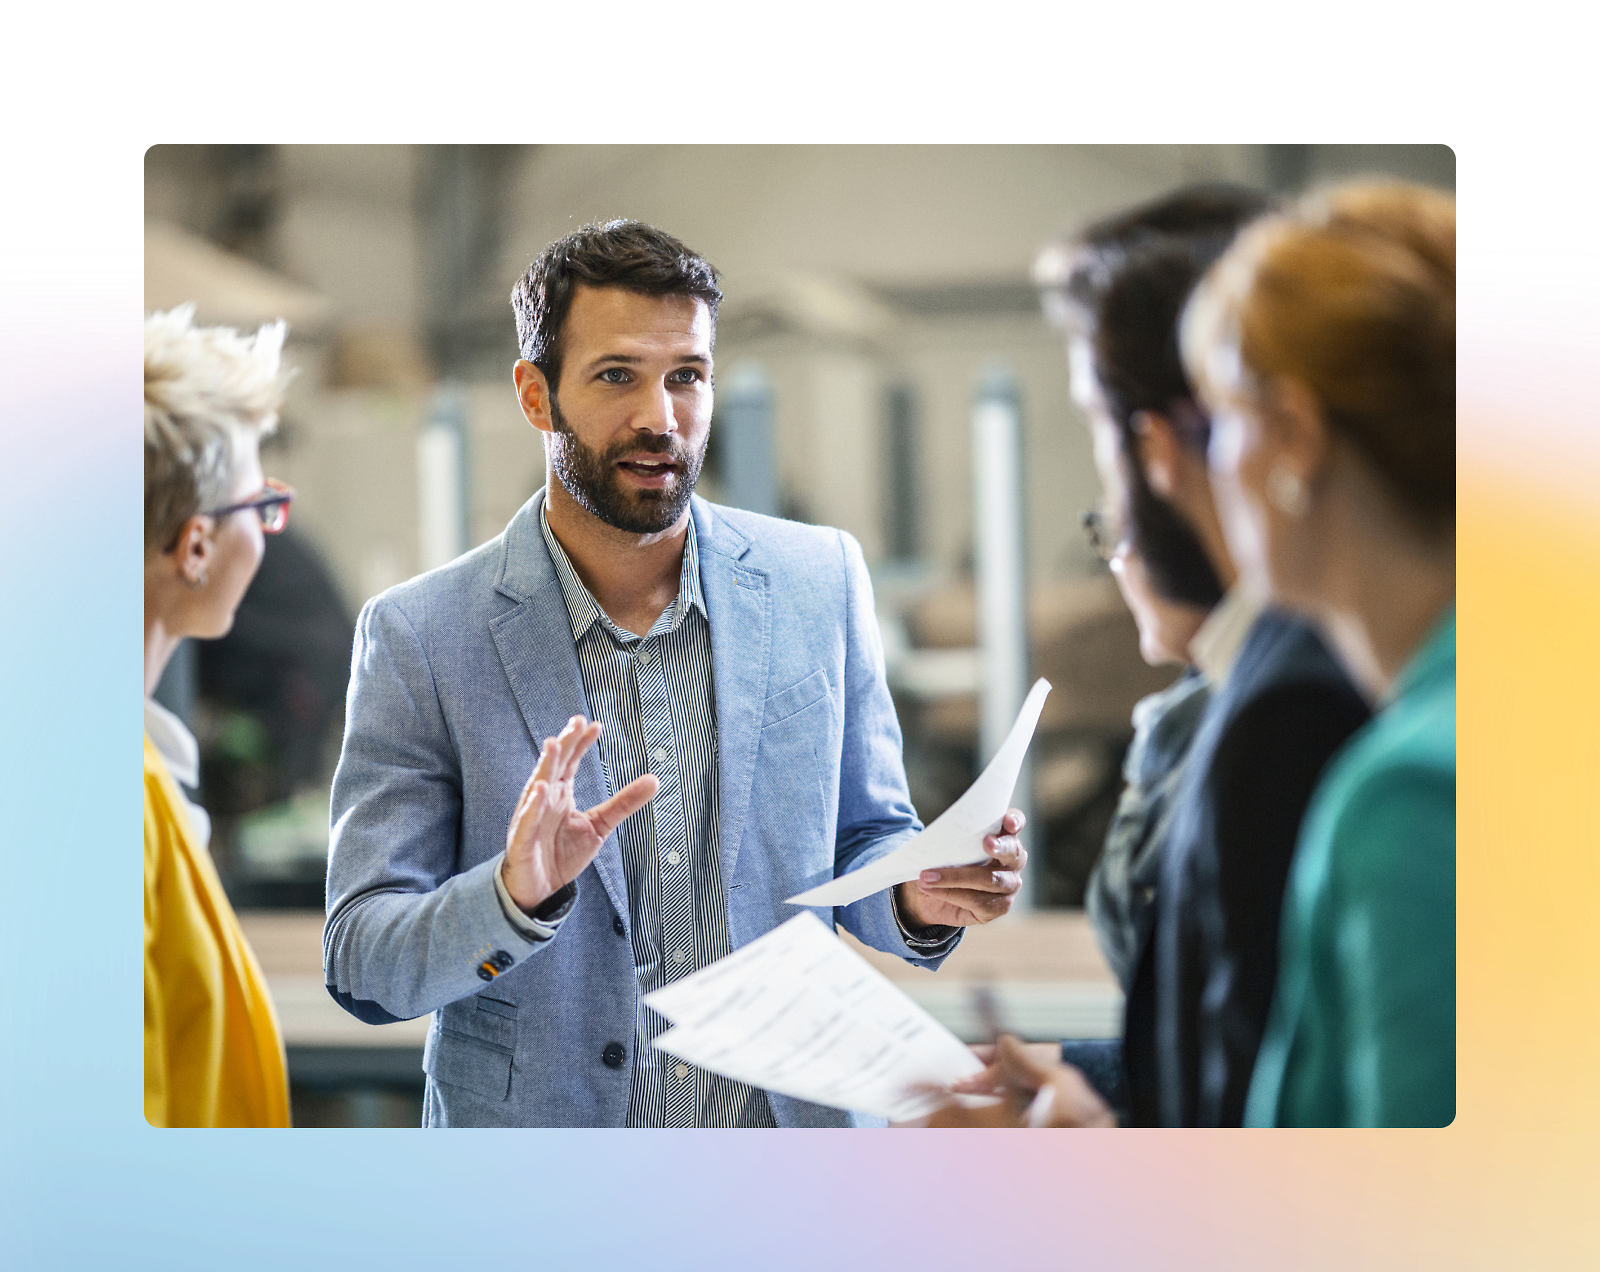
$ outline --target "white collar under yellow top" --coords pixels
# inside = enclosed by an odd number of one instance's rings
[[[1207,617],[1190,642],[1189,651],[1192,660],[1214,688],[1221,686],[1229,676],[1246,636],[1265,606],[1263,602],[1249,595],[1237,586],[1228,591]]]
[[[145,731],[173,777],[180,785],[180,792],[201,846],[208,847],[211,828],[208,812],[188,799],[182,787],[197,788],[199,780],[199,750],[197,740],[179,717],[148,697],[144,705]]]

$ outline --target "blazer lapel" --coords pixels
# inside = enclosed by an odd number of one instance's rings
[[[724,889],[731,882],[741,841],[749,824],[749,800],[759,742],[769,671],[772,605],[767,572],[741,563],[751,543],[696,497],[694,507],[700,555],[701,585],[710,621],[718,743],[719,787],[719,859]]]
[[[538,516],[544,499],[541,491],[512,522],[504,539],[497,590],[520,604],[489,622],[491,634],[515,700],[531,735],[535,756],[544,739],[559,733],[573,715],[590,716],[565,600],[540,531]],[[628,898],[620,850],[614,833],[604,843],[592,864],[617,912],[627,914]],[[591,808],[609,796],[597,747],[592,749],[580,763],[574,786],[575,803],[581,808]]]

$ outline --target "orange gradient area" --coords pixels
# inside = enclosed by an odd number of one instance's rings
[[[1516,1214],[1526,1230],[1518,1267],[1600,1267],[1600,1226],[1594,1219],[1600,1186],[1600,657],[1600,420],[1565,425],[1482,406],[1463,405],[1458,428],[1458,795],[1458,1114],[1462,1161],[1445,1169],[1488,1208],[1487,1216]],[[1466,1180],[1476,1172],[1505,1190],[1498,1200]]]

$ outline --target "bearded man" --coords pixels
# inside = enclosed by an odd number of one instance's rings
[[[585,227],[543,250],[512,292],[522,356],[513,375],[523,414],[544,437],[548,480],[496,539],[367,603],[358,622],[343,752],[334,783],[324,964],[331,995],[360,1019],[375,1023],[435,1014],[424,1052],[426,1126],[850,1126],[877,1120],[751,1088],[657,1052],[651,1042],[667,1024],[640,999],[757,938],[799,912],[784,899],[889,853],[922,828],[910,803],[862,551],[848,534],[711,505],[692,493],[709,440],[718,273],[667,233],[633,221]],[[967,927],[1008,911],[1026,858],[1012,809],[984,864],[936,872],[818,916],[877,948],[936,969]]]

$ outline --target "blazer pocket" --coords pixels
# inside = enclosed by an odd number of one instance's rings
[[[427,1074],[438,1082],[460,1087],[491,1100],[502,1101],[508,1100],[513,1057],[511,1053],[476,1039],[442,1029],[435,1044],[426,1050],[423,1068]]]
[[[829,699],[831,695],[826,675],[820,668],[798,683],[771,696],[766,700],[762,728],[767,728],[802,712],[821,700]]]
[[[502,1049],[514,1051],[517,1039],[518,1019],[518,1008],[516,1004],[481,995],[475,997],[477,1010],[465,1032],[478,1039]],[[448,1018],[443,1022],[447,1029],[456,1023]]]

